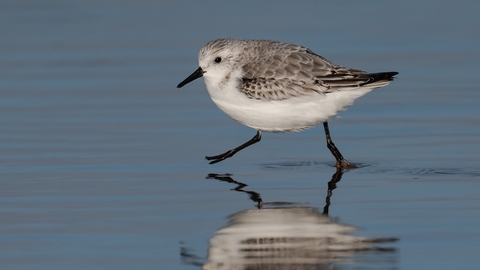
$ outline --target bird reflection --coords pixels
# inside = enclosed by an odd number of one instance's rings
[[[248,191],[243,189],[249,185],[247,185],[241,182],[235,181],[231,176],[231,174],[216,174],[210,173],[205,179],[215,179],[224,182],[232,183],[238,186],[232,189],[233,190],[249,194],[251,200],[257,203],[257,208],[262,210],[263,206],[263,202],[259,193],[252,191]],[[330,199],[333,193],[332,191],[337,187],[336,185],[341,179],[344,171],[342,169],[338,169],[332,176],[332,179],[328,182],[328,186],[326,199],[326,203],[323,210],[323,214],[328,215],[330,203]],[[278,205],[279,203],[275,203]]]
[[[239,182],[235,181],[231,176],[231,174],[210,174],[205,178],[208,179],[215,179],[221,181],[230,183],[238,185],[233,190],[240,192],[243,192],[249,194],[251,200],[257,203],[257,208],[262,210],[263,206],[263,202],[261,198],[259,193],[252,191],[247,191],[242,189],[247,186],[246,184]]]
[[[213,238],[209,240],[208,260],[202,264],[202,269],[333,269],[331,264],[355,263],[354,255],[362,251],[368,251],[379,252],[388,256],[372,256],[377,260],[381,260],[381,263],[392,267],[395,262],[394,249],[381,247],[380,243],[389,243],[397,240],[393,238],[368,238],[351,235],[355,227],[338,223],[328,216],[331,196],[333,191],[342,177],[343,171],[338,169],[328,183],[326,203],[321,214],[317,208],[311,207],[289,206],[284,203],[263,203],[260,194],[253,191],[245,190],[246,184],[234,180],[230,174],[209,174],[206,179],[213,179],[238,185],[233,190],[248,194],[251,200],[256,203],[258,209],[241,211],[230,216],[228,225],[218,230]],[[183,248],[182,253],[182,259],[186,262],[193,264],[193,255]],[[263,208],[266,204],[270,208]],[[337,264],[334,269],[339,269]]]

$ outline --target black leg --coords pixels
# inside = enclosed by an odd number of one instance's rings
[[[328,124],[328,122],[323,122],[326,137],[327,145],[328,148],[336,159],[336,167],[344,169],[349,168],[356,168],[356,166],[355,165],[350,163],[346,160],[344,158],[331,139]]]
[[[209,164],[214,164],[224,160],[231,157],[238,152],[243,149],[260,141],[262,132],[258,130],[256,134],[252,139],[241,145],[222,154],[214,156],[206,156],[205,158],[208,160],[212,160]]]

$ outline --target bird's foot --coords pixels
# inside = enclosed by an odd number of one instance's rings
[[[206,156],[205,159],[210,161],[209,164],[214,164],[222,161],[233,156],[236,152],[237,151],[231,150],[228,151],[222,154],[214,156]]]
[[[349,169],[358,168],[355,164],[351,163],[344,159],[340,161],[338,161],[336,162],[336,166],[334,166],[338,169]]]

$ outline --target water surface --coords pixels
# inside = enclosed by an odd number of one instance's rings
[[[196,269],[224,269],[219,265],[291,267],[296,259],[303,258],[297,267],[353,269],[466,269],[476,267],[480,251],[479,214],[480,93],[478,85],[480,37],[477,33],[479,3],[468,1],[436,1],[435,5],[411,1],[393,2],[376,1],[319,3],[310,1],[292,4],[288,1],[224,3],[220,1],[204,2],[152,1],[0,1],[0,127],[0,266],[4,269]],[[334,160],[325,145],[321,126],[298,134],[264,134],[261,142],[216,165],[208,165],[203,156],[219,154],[250,139],[256,132],[231,120],[212,104],[201,79],[179,90],[174,87],[197,68],[197,52],[204,43],[219,37],[272,39],[303,44],[338,64],[370,71],[399,71],[398,78],[388,86],[369,93],[329,123],[333,139],[347,159],[362,166],[336,175]],[[262,250],[249,249],[250,260],[243,260],[243,253],[214,253],[225,240],[233,252],[240,239],[278,244],[273,254],[286,259],[278,262]],[[336,243],[334,239],[348,239],[356,245],[345,245],[334,253],[331,248],[313,249],[320,243]],[[270,214],[277,223],[268,223]],[[260,198],[264,209],[258,209]]]

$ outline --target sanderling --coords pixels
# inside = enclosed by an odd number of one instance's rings
[[[231,118],[258,131],[256,135],[245,143],[220,155],[205,157],[213,164],[231,157],[239,151],[260,141],[262,132],[292,132],[304,130],[323,122],[328,147],[335,158],[337,168],[351,168],[356,167],[345,159],[331,140],[327,120],[353,103],[354,100],[376,88],[389,84],[396,72],[367,73],[361,70],[342,67],[333,63],[303,46],[267,40],[241,40],[226,38],[210,41],[199,52],[199,68],[177,86],[177,89],[198,78],[203,77],[208,91],[214,103]]]

